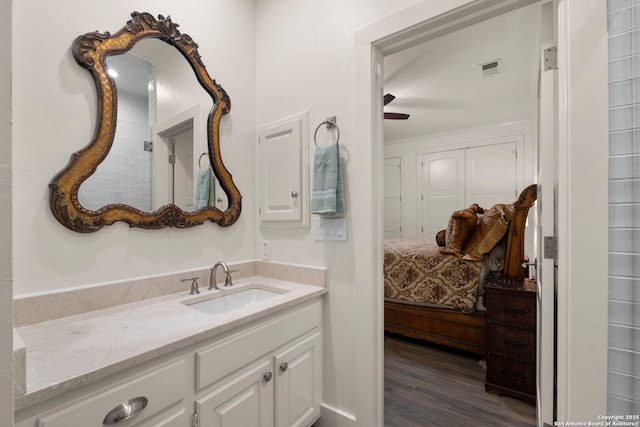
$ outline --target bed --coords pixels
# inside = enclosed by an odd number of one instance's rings
[[[512,207],[509,221],[505,223],[506,232],[482,260],[464,260],[462,254],[448,254],[433,241],[385,240],[385,256],[384,277],[385,284],[384,325],[385,331],[423,340],[483,355],[486,351],[486,329],[485,314],[482,308],[482,279],[488,274],[497,274],[514,279],[523,280],[526,274],[523,268],[525,224],[529,209],[537,198],[537,185],[531,185],[523,190]],[[491,271],[496,257],[501,257],[499,271]]]

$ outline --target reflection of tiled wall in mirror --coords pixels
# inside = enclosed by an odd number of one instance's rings
[[[79,191],[80,204],[91,210],[96,210],[109,204],[123,203],[144,211],[152,211],[152,153],[145,150],[144,141],[151,141],[151,130],[149,116],[149,97],[148,93],[149,77],[152,73],[152,64],[133,55],[122,55],[109,58],[108,65],[119,72],[115,78],[118,88],[118,116],[115,140],[107,157],[98,167],[95,173],[82,184]],[[127,88],[138,85],[142,90],[131,90]]]

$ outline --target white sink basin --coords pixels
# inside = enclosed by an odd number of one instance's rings
[[[229,293],[203,300],[185,304],[189,307],[196,309],[209,314],[215,315],[222,314],[237,310],[246,309],[250,309],[256,304],[263,301],[280,295],[282,292],[260,288],[248,288],[240,291]]]

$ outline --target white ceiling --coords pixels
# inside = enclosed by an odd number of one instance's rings
[[[536,105],[539,62],[539,52],[540,5],[534,4],[473,25],[387,56],[384,60],[384,93],[392,93],[397,98],[385,107],[385,112],[398,112],[412,114],[408,120],[384,120],[385,141],[395,141],[433,133],[442,132],[488,124],[500,123],[529,117],[535,111]],[[488,77],[483,76],[482,65],[498,59],[498,73]]]

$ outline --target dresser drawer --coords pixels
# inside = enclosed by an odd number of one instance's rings
[[[517,325],[532,329],[536,328],[535,294],[529,297],[507,295],[500,293],[492,294],[487,294],[487,322],[497,322],[497,323]]]
[[[497,354],[531,362],[535,362],[536,340],[535,332],[531,330],[522,328],[507,326],[503,326],[496,324],[488,323],[486,332],[487,346],[489,354]]]
[[[536,391],[536,380],[535,363],[489,354],[487,361],[487,373],[486,382],[492,385],[496,385],[507,389],[516,390],[521,393],[534,396]]]

